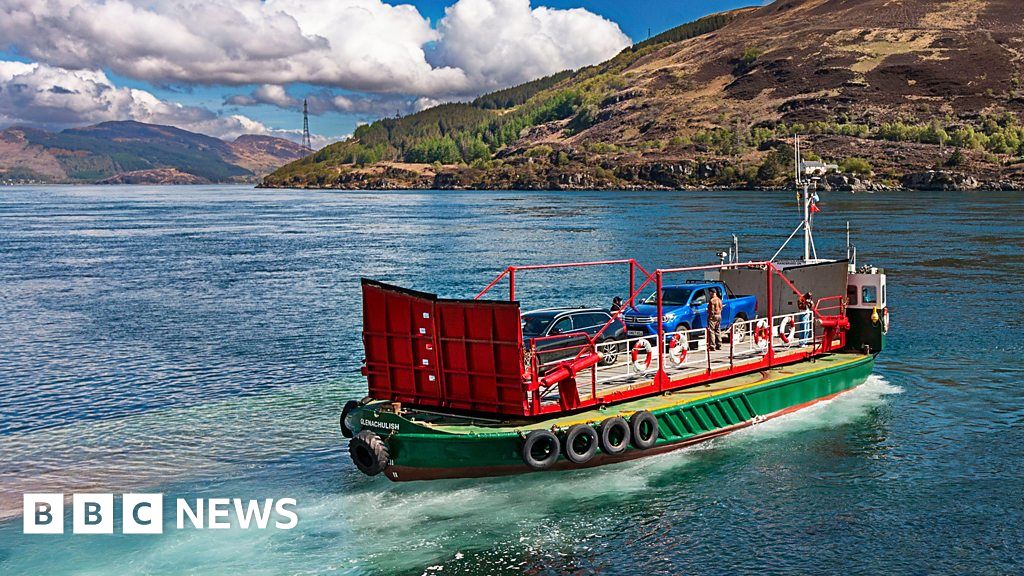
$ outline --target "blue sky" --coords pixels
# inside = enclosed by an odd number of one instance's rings
[[[358,124],[400,111],[406,114],[441,101],[459,100],[558,70],[602,61],[628,44],[708,14],[752,4],[748,1],[620,0],[415,0],[404,3],[382,0],[240,0],[210,0],[202,13],[174,9],[174,0],[154,6],[144,0],[128,0],[135,6],[130,13],[114,12],[100,0],[44,2],[40,0],[9,0],[15,12],[31,13],[37,29],[0,25],[0,38],[10,38],[8,45],[0,45],[0,125],[25,124],[52,129],[110,119],[132,119],[172,124],[229,138],[246,131],[272,133],[294,138],[301,127],[300,99],[310,96],[314,111],[310,124],[320,144],[349,134]],[[98,38],[94,31],[109,20],[109,34]]]

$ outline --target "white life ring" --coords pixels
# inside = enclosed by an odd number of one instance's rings
[[[771,337],[771,333],[767,319],[761,318],[756,322],[754,329],[754,342],[761,352],[763,354],[767,352],[769,347],[769,341]]]
[[[653,355],[653,348],[650,342],[645,338],[637,341],[631,351],[631,362],[634,369],[638,372],[644,374],[649,370],[652,363]]]
[[[887,307],[883,309],[882,321],[883,329],[883,334],[887,334],[889,330],[889,311]]]
[[[685,361],[687,354],[686,338],[677,333],[672,335],[668,345],[668,356],[672,364],[677,367],[681,366]]]
[[[792,316],[785,316],[780,323],[778,329],[778,334],[783,343],[789,344],[795,338],[795,323]]]

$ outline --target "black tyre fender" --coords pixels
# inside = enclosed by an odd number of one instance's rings
[[[599,444],[602,452],[609,455],[613,455],[621,453],[629,446],[631,438],[631,433],[630,428],[625,419],[617,416],[608,418],[601,423],[598,430]]]
[[[341,412],[339,422],[342,435],[346,438],[352,438],[354,434],[352,429],[347,425],[346,420],[351,411],[359,406],[358,402],[350,399],[344,406]]]
[[[647,449],[654,446],[659,436],[659,431],[657,418],[651,413],[647,411],[640,411],[635,413],[631,416],[629,421],[633,446],[638,449]]]
[[[364,430],[356,434],[349,444],[349,453],[357,468],[368,476],[375,476],[387,468],[390,457],[389,449],[383,439],[375,433],[369,430]]]
[[[525,437],[521,451],[522,459],[527,466],[534,470],[543,470],[549,468],[557,461],[560,451],[560,441],[554,433],[545,429],[530,431]]]
[[[597,433],[592,426],[584,424],[577,424],[570,427],[566,433],[563,442],[563,449],[565,457],[571,462],[578,464],[582,464],[592,459],[596,453],[599,442]]]

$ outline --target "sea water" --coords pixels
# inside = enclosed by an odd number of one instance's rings
[[[826,403],[690,449],[597,469],[492,479],[399,484],[361,475],[349,461],[336,421],[344,400],[362,397],[359,277],[369,277],[451,297],[472,296],[507,265],[636,257],[648,268],[715,261],[737,233],[742,259],[769,257],[799,221],[795,196],[786,192],[387,192],[271,191],[223,187],[0,187],[0,574],[450,574],[1021,573],[1024,569],[1024,335],[1024,201],[1012,192],[826,194],[816,219],[816,247],[821,257],[844,257],[847,220],[862,263],[887,269],[892,323],[887,349],[866,385]],[[177,530],[169,513],[164,535],[23,535],[20,513],[25,492],[160,492],[174,498],[296,498],[300,522],[293,530]],[[517,295],[526,308],[554,305],[605,306],[627,290],[626,268],[527,273],[517,276]]]

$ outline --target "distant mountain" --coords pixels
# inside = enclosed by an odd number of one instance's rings
[[[364,188],[685,188],[703,186],[783,186],[792,173],[792,135],[802,135],[808,149],[841,166],[848,177],[836,180],[838,186],[862,187],[866,175],[875,187],[1024,187],[1024,8],[1023,0],[779,0],[768,5],[714,15],[674,29],[629,48],[605,63],[550,77],[482,97],[472,103],[444,105],[400,119],[385,119],[357,129],[353,137],[277,170],[262,181],[264,186]]]
[[[250,135],[241,135],[230,143],[232,155],[232,163],[248,170],[258,175],[265,175],[293,160],[306,156],[310,153],[300,145],[286,139],[262,135]]]
[[[239,182],[252,181],[284,164],[307,155],[303,147],[285,139],[254,135],[244,135],[231,142],[169,126],[147,124],[133,121],[116,121],[55,132],[15,127],[0,131],[0,180],[33,180],[47,182],[170,183]]]

